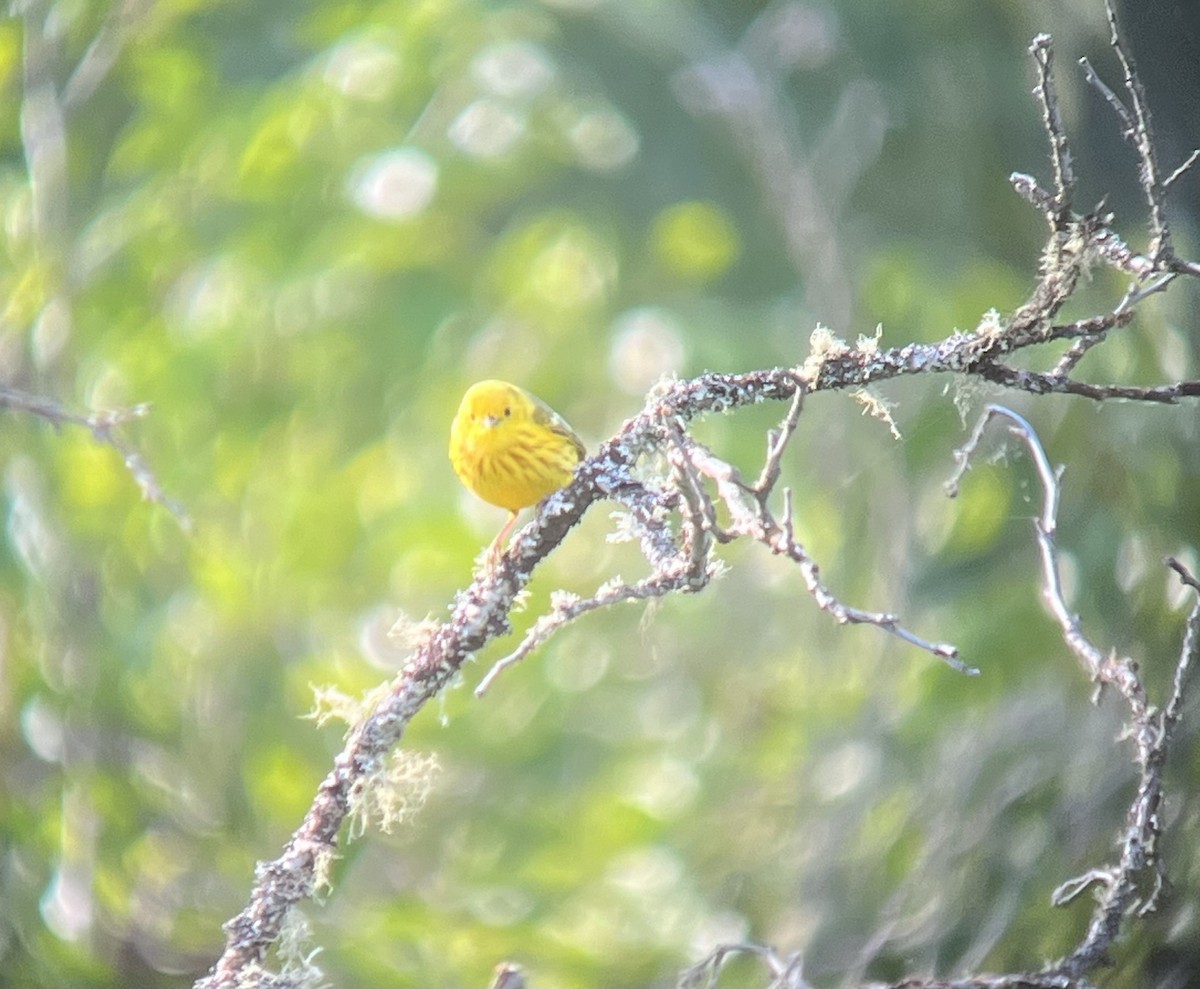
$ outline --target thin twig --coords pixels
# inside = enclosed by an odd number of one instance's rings
[[[1073,340],[1071,345],[1062,355],[1051,371],[1043,377],[1049,380],[1069,381],[1069,376],[1074,370],[1082,359],[1089,351],[1103,342],[1108,334],[1101,332]],[[996,374],[1001,375],[1010,369],[998,365],[994,365],[998,369]]]
[[[799,952],[782,958],[773,947],[749,942],[719,944],[700,962],[682,972],[676,984],[676,989],[714,989],[719,983],[721,970],[728,960],[739,955],[752,955],[761,960],[771,978],[765,989],[811,989],[811,984],[802,976],[803,958]]]
[[[689,578],[685,572],[670,575],[659,574],[631,585],[619,580],[612,581],[599,589],[594,596],[585,599],[559,591],[553,597],[550,612],[540,617],[528,631],[518,647],[494,664],[475,689],[475,697],[483,697],[499,675],[525,658],[541,646],[563,627],[585,614],[620,603],[655,599],[680,590]]]
[[[1115,685],[1139,712],[1146,707],[1145,694],[1129,659],[1104,654],[1083,632],[1079,616],[1071,611],[1065,600],[1056,537],[1057,516],[1061,494],[1061,468],[1053,469],[1038,436],[1027,420],[1013,410],[989,403],[966,444],[955,452],[956,468],[946,485],[947,494],[953,498],[990,421],[995,417],[1009,420],[1008,430],[1024,442],[1042,484],[1043,492],[1042,510],[1034,525],[1042,565],[1043,597],[1059,625],[1066,643],[1093,681]]]
[[[1170,257],[1170,236],[1164,210],[1164,189],[1159,176],[1159,167],[1152,132],[1150,114],[1143,87],[1135,68],[1132,56],[1126,48],[1119,32],[1116,16],[1111,0],[1105,0],[1105,9],[1110,28],[1110,43],[1123,69],[1125,87],[1130,99],[1135,121],[1133,133],[1126,135],[1137,151],[1140,163],[1140,179],[1150,211],[1150,219],[1156,247],[1152,254],[1157,258]]]
[[[1009,181],[1015,192],[1040,211],[1047,214],[1052,214],[1054,210],[1054,196],[1047,191],[1031,176],[1025,173],[1014,172],[1009,175]]]
[[[688,456],[700,472],[714,481],[721,499],[732,516],[729,531],[761,543],[775,554],[789,559],[797,565],[807,590],[820,609],[828,613],[840,624],[871,624],[940,659],[958,672],[973,676],[980,674],[978,670],[959,660],[957,648],[950,644],[929,641],[908,630],[891,613],[871,612],[843,604],[821,580],[818,566],[801,543],[795,539],[791,526],[792,514],[790,492],[785,492],[784,524],[766,506],[767,491],[756,490],[746,485],[736,468],[717,457],[704,446],[689,437],[687,443]],[[755,494],[755,508],[746,503],[745,494],[748,490]]]
[[[762,470],[752,489],[758,498],[761,506],[765,507],[765,501],[778,482],[781,474],[782,457],[798,425],[803,408],[806,391],[806,383],[797,377],[797,387],[785,418],[777,429],[768,432],[767,453]]]
[[[994,364],[980,369],[979,373],[981,377],[996,384],[1035,395],[1058,394],[1082,396],[1098,402],[1117,400],[1135,401],[1156,404],[1176,404],[1183,398],[1200,397],[1200,380],[1190,380],[1155,386],[1138,386],[1107,384],[1092,384],[1063,377],[1055,371],[1048,373],[1013,369],[1003,365]]]
[[[190,531],[191,524],[187,511],[181,503],[166,493],[144,456],[118,433],[119,427],[147,416],[151,407],[145,403],[125,409],[107,410],[84,414],[71,411],[54,400],[0,385],[0,408],[30,414],[46,420],[56,426],[73,425],[87,429],[96,440],[115,449],[146,500],[164,506],[186,531]]]
[[[1172,270],[1160,275],[1148,284],[1140,285],[1135,284],[1130,287],[1113,312],[1119,313],[1130,309],[1152,295],[1165,291],[1170,284],[1178,277],[1179,271]]]
[[[718,527],[715,507],[694,467],[687,457],[682,429],[677,422],[669,422],[667,426],[670,440],[665,453],[671,466],[674,485],[680,492],[684,510],[682,514],[682,543],[688,557],[688,570],[697,589],[707,579],[705,565],[710,553],[714,534],[719,540],[725,536]]]
[[[135,21],[146,13],[151,0],[119,0],[110,6],[106,19],[79,60],[63,87],[62,94],[63,107],[68,113],[79,110],[93,95],[112,70],[125,46],[135,34]]]
[[[1190,669],[1200,646],[1200,595],[1190,617],[1175,672],[1173,694],[1165,712],[1161,712],[1147,702],[1145,689],[1133,659],[1103,653],[1083,634],[1078,616],[1070,612],[1063,595],[1055,533],[1061,493],[1062,469],[1052,469],[1043,446],[1029,422],[1011,410],[990,404],[980,418],[967,443],[957,454],[957,467],[946,488],[953,495],[988,423],[994,418],[1008,419],[1008,430],[1025,443],[1043,488],[1043,506],[1034,528],[1042,562],[1043,596],[1060,626],[1064,641],[1094,682],[1115,685],[1129,708],[1128,736],[1134,742],[1139,781],[1134,800],[1129,807],[1119,860],[1116,864],[1094,868],[1058,886],[1051,898],[1055,905],[1066,905],[1088,889],[1097,890],[1097,901],[1088,930],[1081,944],[1064,960],[1033,977],[1028,984],[1042,986],[1062,977],[1072,986],[1104,960],[1131,911],[1141,916],[1154,909],[1167,877],[1158,849],[1163,793],[1163,770],[1172,728],[1181,711]],[[1178,561],[1166,561],[1190,587],[1200,588]],[[1148,873],[1153,880],[1148,893],[1141,893],[1141,878]]]
[[[1049,34],[1039,34],[1032,41],[1030,49],[1039,67],[1039,80],[1034,92],[1042,106],[1043,126],[1050,140],[1052,161],[1054,170],[1055,194],[1046,212],[1054,217],[1054,229],[1065,230],[1071,219],[1071,208],[1075,181],[1069,145],[1059,109],[1053,74],[1053,49]]]
[[[1101,79],[1087,57],[1081,57],[1078,61],[1084,72],[1086,81],[1096,89],[1109,105],[1118,118],[1121,124],[1122,137],[1128,141],[1133,142],[1136,127],[1129,110],[1113,90]]]
[[[1087,80],[1103,95],[1120,120],[1122,137],[1135,149],[1139,160],[1139,180],[1149,209],[1152,234],[1151,255],[1159,263],[1169,262],[1173,257],[1171,235],[1165,212],[1165,195],[1171,184],[1190,167],[1196,156],[1196,152],[1164,181],[1160,177],[1160,171],[1151,123],[1151,116],[1143,87],[1132,58],[1121,37],[1111,0],[1105,0],[1106,15],[1110,26],[1110,43],[1123,70],[1123,81],[1131,109],[1125,105],[1099,77],[1086,59],[1080,59]]]
[[[1180,165],[1163,181],[1162,186],[1164,192],[1168,191],[1175,182],[1186,174],[1200,158],[1200,147],[1193,150],[1186,160]]]
[[[1173,557],[1167,557],[1165,564],[1178,575],[1182,583],[1196,592],[1196,601],[1186,623],[1185,634],[1174,676],[1171,696],[1164,710],[1163,719],[1164,730],[1168,735],[1172,732],[1182,713],[1185,691],[1192,666],[1200,649],[1200,583],[1180,561]]]

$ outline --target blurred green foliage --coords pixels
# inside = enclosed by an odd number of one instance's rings
[[[79,429],[8,413],[0,439],[7,538],[0,545],[0,985],[184,986],[221,950],[221,923],[244,905],[256,860],[271,858],[299,821],[341,738],[306,719],[317,684],[359,695],[388,678],[404,655],[386,631],[400,615],[440,617],[502,517],[460,491],[445,456],[445,431],[463,388],[481,376],[517,379],[557,407],[592,445],[612,432],[659,376],[799,362],[818,321],[851,340],[883,323],[883,346],[940,338],[1021,303],[1037,263],[1042,224],[1008,189],[1009,171],[1047,171],[1025,46],[1037,30],[1056,34],[1067,122],[1089,146],[1116,147],[1116,129],[1070,62],[1083,53],[1110,67],[1100,3],[785,3],[613,4],[602,0],[70,3],[29,0],[0,25],[0,364],[5,382],[87,410],[151,403],[152,415],[122,428],[193,525],[144,500],[118,454]],[[1086,924],[1086,903],[1051,912],[1050,890],[1109,856],[1132,778],[1115,704],[1098,705],[1040,606],[1030,525],[1041,495],[1022,456],[976,467],[956,503],[941,494],[968,409],[998,396],[973,384],[919,379],[888,385],[903,442],[840,394],[812,396],[787,463],[801,534],[844,601],[898,614],[918,633],[955,642],[984,676],[967,680],[870,628],[837,628],[807,600],[797,573],[753,547],[729,547],[730,573],[699,597],[586,617],[475,700],[469,687],[512,643],[498,643],[409,732],[414,794],[431,793],[400,829],[344,844],[327,898],[304,909],[327,976],[337,986],[483,985],[497,961],[517,960],[537,986],[662,985],[721,941],[749,938],[804,952],[813,982],[1034,967],[1069,950]],[[1196,411],[1010,397],[1067,469],[1059,539],[1070,556],[1073,599],[1095,641],[1138,657],[1159,698],[1179,643],[1182,601],[1157,561],[1195,544],[1200,495]],[[1167,813],[1173,894],[1159,918],[1137,925],[1106,985],[1177,984],[1197,967],[1195,732],[1190,723]],[[1145,383],[1196,375],[1196,289],[1181,285],[1084,362],[1090,378]],[[629,547],[609,545],[601,506],[537,574],[520,630],[559,586],[581,593],[640,566]],[[720,454],[753,471],[779,409],[758,409],[698,426]],[[1128,189],[1131,156],[1079,163],[1088,190]],[[1100,274],[1087,295],[1112,300],[1123,287]],[[1137,244],[1144,218],[1131,212],[1123,227]]]

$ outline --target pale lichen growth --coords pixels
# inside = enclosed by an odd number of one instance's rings
[[[828,327],[818,324],[810,336],[810,356],[818,357],[823,359],[833,356],[841,356],[849,352],[849,347],[845,341],[835,335]]]
[[[859,353],[871,358],[878,356],[880,348],[880,343],[883,331],[882,323],[878,323],[873,336],[860,335],[858,336],[856,348]]]
[[[800,376],[810,382],[815,382],[827,360],[850,353],[850,348],[845,341],[834,335],[830,329],[818,324],[810,336],[810,354],[804,361],[800,369]]]
[[[623,510],[617,510],[610,513],[610,518],[614,524],[612,529],[606,536],[606,542],[610,544],[616,544],[636,541],[639,537],[637,529],[637,524],[632,514]]]
[[[405,613],[401,613],[388,632],[389,638],[394,639],[402,648],[411,652],[415,652],[426,646],[440,625],[430,615],[421,620],[415,620]]]
[[[1003,334],[1005,329],[1001,315],[996,309],[992,308],[983,314],[977,326],[976,331],[980,336],[987,340],[995,340]]]
[[[650,488],[660,488],[669,484],[672,476],[672,467],[662,447],[655,447],[645,451],[632,472],[632,479]]]
[[[1083,223],[1074,223],[1071,228],[1071,232],[1064,244],[1064,251],[1066,258],[1076,269],[1081,277],[1090,281],[1093,266],[1102,259],[1095,247],[1094,232],[1090,231]],[[1107,222],[1113,221],[1110,213],[1107,218]]]
[[[348,724],[356,723],[361,714],[361,701],[345,693],[338,688],[328,684],[322,685],[310,683],[309,686],[314,696],[314,707],[304,718],[315,721],[318,727],[323,727],[335,719]]]
[[[360,836],[371,826],[388,834],[415,816],[424,804],[431,792],[440,767],[436,754],[396,750],[388,758],[385,766],[377,771],[357,778],[349,794],[348,807],[349,824],[347,834],[350,841]]]
[[[295,908],[289,910],[281,928],[277,949],[277,955],[281,965],[280,981],[276,983],[299,989],[324,989],[330,984],[325,981],[324,974],[314,961],[322,949],[314,945],[310,926],[304,915]]]
[[[314,946],[309,924],[296,908],[292,906],[283,917],[274,951],[280,970],[276,973],[261,961],[251,960],[239,969],[234,980],[221,983],[243,989],[278,989],[283,986],[292,989],[326,989],[330,986],[320,968],[315,965],[314,960],[322,949]]]
[[[707,566],[707,575],[710,580],[718,580],[724,577],[732,571],[732,566],[722,558],[713,556],[710,559]]]
[[[596,591],[595,597],[601,599],[615,595],[628,586],[626,582],[618,575],[615,576],[604,582]]]
[[[662,399],[672,394],[674,387],[679,379],[674,373],[669,372],[663,374],[651,387],[647,393],[646,397],[648,402]]]
[[[318,848],[314,853],[313,866],[313,897],[316,902],[323,903],[325,895],[333,890],[332,870],[333,864],[339,857],[329,845]]]
[[[318,727],[323,727],[335,719],[349,726],[355,725],[366,718],[388,692],[390,686],[385,683],[374,688],[360,697],[351,696],[333,685],[309,684],[314,696],[314,708],[304,717],[316,722]]]
[[[550,603],[551,609],[557,611],[568,610],[578,604],[581,599],[579,595],[575,593],[561,589],[556,589],[550,593]]]
[[[644,636],[648,635],[654,621],[664,606],[664,600],[660,597],[654,597],[646,600],[643,610],[638,622],[638,629],[640,634]]]
[[[851,393],[851,397],[863,407],[863,413],[886,424],[893,438],[901,441],[903,438],[893,416],[894,404],[866,388],[859,388]]]
[[[979,378],[959,375],[946,385],[946,390],[952,392],[952,400],[955,408],[959,414],[961,424],[964,430],[968,428],[969,419],[973,417],[977,405],[977,401],[987,386]]]

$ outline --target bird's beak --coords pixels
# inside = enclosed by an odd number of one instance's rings
[[[483,416],[483,425],[489,428],[492,428],[499,424],[501,417],[491,415]]]

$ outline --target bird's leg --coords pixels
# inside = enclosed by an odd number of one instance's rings
[[[514,510],[487,550],[486,560],[489,565],[493,565],[499,558],[505,547],[506,540],[510,536],[518,518],[519,513]]]

